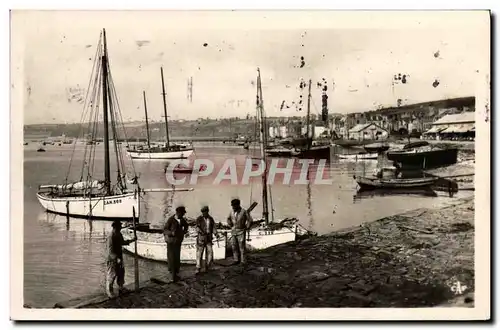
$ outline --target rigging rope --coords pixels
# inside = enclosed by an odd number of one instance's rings
[[[84,101],[83,109],[81,117],[79,122],[80,124],[80,129],[78,133],[77,138],[73,144],[73,149],[71,155],[69,164],[65,179],[65,184],[67,184],[71,170],[77,143],[76,142],[82,133],[84,129],[83,122],[88,111],[88,99],[94,71],[95,67],[98,62],[98,55],[100,47],[96,47],[96,52],[93,63],[92,69],[90,75],[88,84]],[[101,42],[102,36],[102,32],[101,32],[98,43],[98,46]],[[81,180],[83,175],[82,174],[80,180]],[[85,156],[84,159],[85,162]]]

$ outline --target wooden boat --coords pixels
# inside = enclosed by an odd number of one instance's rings
[[[169,166],[167,165],[164,170],[165,173],[169,172],[174,173],[190,173],[203,171],[206,169],[206,165],[202,163],[198,169],[195,169],[191,166],[187,166],[181,163],[182,164],[179,164],[175,167],[173,169],[169,169]]]
[[[123,247],[125,250],[133,254],[137,253],[137,255],[146,259],[162,262],[167,262],[167,245],[165,241],[162,228],[154,227],[150,227],[148,223],[145,225],[136,227],[137,240],[137,252],[134,243]],[[181,247],[181,262],[184,263],[191,264],[196,262],[196,230],[194,227],[190,227],[187,237],[184,240]],[[227,238],[223,235],[213,239],[213,254],[214,260],[218,260],[225,259],[226,253]],[[134,232],[132,227],[126,227],[122,229],[122,234],[126,240],[134,237]]]
[[[366,152],[371,153],[378,153],[387,151],[391,147],[387,144],[383,143],[372,143],[374,144],[370,144],[366,145],[363,147]]]
[[[376,153],[369,153],[365,152],[367,153],[348,154],[337,154],[338,158],[343,159],[353,160],[355,161],[359,160],[376,159],[378,158],[378,154]]]
[[[37,148],[37,152],[45,152],[47,151],[43,148],[41,146],[38,150]]]
[[[412,195],[416,195],[428,197],[438,197],[437,193],[432,189],[426,188],[420,188],[398,189],[391,189],[381,188],[379,189],[361,189],[357,190],[353,197],[353,201],[361,200],[366,199],[373,198],[379,196]]]
[[[160,146],[150,147],[149,130],[147,116],[147,109],[145,95],[144,98],[144,107],[146,115],[146,121],[147,139],[148,143],[147,148],[128,147],[127,152],[130,158],[135,159],[146,159],[150,160],[159,159],[187,159],[193,154],[194,150],[193,145],[187,146],[185,145],[171,144],[170,140],[168,124],[168,120],[165,88],[164,83],[163,68],[161,68],[161,77],[162,87],[163,103],[165,122],[166,141],[164,146]]]
[[[331,151],[330,144],[326,145],[313,145],[313,140],[310,136],[310,130],[309,132],[310,124],[310,112],[311,90],[312,82],[313,81],[309,80],[308,89],[307,111],[306,120],[306,128],[305,143],[303,146],[299,147],[296,146],[292,156],[299,158],[306,159],[324,159],[329,160],[331,156]]]
[[[387,154],[387,159],[400,163],[402,167],[406,168],[425,169],[430,169],[454,164],[457,162],[458,148],[448,148],[450,149],[434,148],[426,141],[417,141],[419,142],[410,143],[404,146],[402,150],[388,151]]]
[[[294,150],[292,149],[281,147],[279,147],[277,148],[265,150],[266,155],[270,156],[271,157],[281,157],[286,158],[293,157],[294,153]]]
[[[297,149],[292,152],[292,156],[299,158],[306,159],[324,159],[329,160],[331,156],[331,149],[329,145],[324,145],[322,146],[312,146],[300,149]]]
[[[120,118],[118,111],[118,99],[110,71],[105,29],[103,30],[98,42],[97,53],[92,71],[90,91],[84,103],[87,108],[82,111],[89,114],[88,120],[92,122],[99,117],[99,110],[102,110],[104,133],[104,180],[94,178],[95,143],[87,144],[83,153],[82,166],[77,172],[79,179],[75,181],[70,181],[71,166],[76,148],[74,149],[64,183],[60,184],[46,184],[39,187],[37,197],[43,208],[50,212],[76,217],[103,219],[121,219],[128,220],[140,215],[139,196],[146,191],[169,191],[173,189],[140,189],[136,173],[129,179],[120,151],[116,143],[118,139],[115,119]],[[114,147],[114,153],[117,159],[116,168],[111,172],[110,160],[111,156],[110,147]],[[111,173],[116,173],[116,182],[111,182]],[[96,132],[93,130],[91,141],[95,141]],[[110,140],[114,141],[113,146],[110,145]],[[102,107],[98,106],[102,100]]]
[[[380,141],[378,140],[368,139],[364,140],[348,139],[335,139],[337,140],[333,140],[333,144],[343,147],[348,148],[350,147],[361,146],[369,145]]]
[[[426,178],[404,179],[384,179],[365,177],[358,177],[354,177],[360,188],[365,190],[376,189],[415,189],[430,188],[437,180],[437,178]]]
[[[262,220],[258,222],[259,226],[254,225],[249,231],[249,240],[247,240],[247,245],[249,249],[263,249],[272,246],[295,240],[297,235],[298,228],[297,224],[298,220],[292,223],[284,221],[277,223],[269,221],[269,198],[268,191],[270,188],[267,183],[267,166],[265,166],[262,175],[262,199],[263,207]],[[261,160],[267,165],[267,156],[265,148],[267,144],[267,130],[264,129],[266,126],[265,122],[266,118],[263,103],[262,87],[260,71],[261,70],[257,69],[257,107],[259,130],[260,150]]]

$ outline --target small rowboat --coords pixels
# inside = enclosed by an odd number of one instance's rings
[[[205,170],[206,169],[206,165],[203,164],[196,170],[192,167],[188,167],[182,164],[178,164],[174,169],[170,170],[169,170],[168,166],[166,167],[165,167],[164,171],[166,174],[168,170],[168,172],[177,173],[191,173],[197,171],[200,172]]]
[[[388,144],[382,143],[375,143],[373,144],[365,145],[364,148],[368,153],[375,153],[384,152],[388,150],[390,148]]]
[[[430,189],[434,185],[438,178],[423,178],[401,179],[384,179],[365,177],[354,177],[360,188],[365,190],[376,189]]]
[[[354,160],[354,161],[358,160],[371,159],[376,159],[378,158],[378,154],[376,153],[359,153],[355,154],[337,154],[338,158],[343,159]]]

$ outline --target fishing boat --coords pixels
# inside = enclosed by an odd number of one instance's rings
[[[268,171],[267,166],[264,166],[264,170],[262,174],[262,201],[263,209],[262,218],[258,225],[250,229],[248,233],[247,247],[250,249],[262,249],[295,240],[298,230],[297,219],[288,222],[282,221],[278,223],[269,221],[269,193],[270,187],[267,182],[267,175]],[[260,71],[261,70],[257,69],[258,74],[257,79],[257,91],[256,106],[258,115],[260,152],[261,160],[264,164],[267,164],[267,157],[265,147],[267,144],[267,137],[265,119],[266,121],[262,91],[262,87]]]
[[[310,136],[310,114],[311,92],[312,81],[310,78],[308,86],[307,112],[306,119],[306,132],[305,145],[299,147],[295,147],[295,149],[292,153],[292,156],[299,158],[306,159],[323,159],[330,160],[331,151],[330,144],[324,145],[313,145],[313,140]]]
[[[337,154],[338,158],[343,159],[351,160],[355,161],[360,160],[370,160],[379,158],[377,153],[372,153],[364,152],[366,153],[360,152],[362,153],[352,154]]]
[[[292,149],[284,147],[276,147],[276,148],[265,150],[266,154],[271,157],[279,157],[288,158],[293,157],[294,153],[294,149]]]
[[[297,233],[304,234],[308,232],[304,230],[299,230],[298,219],[285,219],[280,222],[270,222],[269,219],[267,169],[264,169],[262,176],[263,188],[262,192],[263,210],[263,219],[255,220],[247,233],[246,246],[248,250],[257,250],[296,240]],[[162,228],[153,228],[148,225],[136,227],[137,239],[137,250],[134,245],[124,246],[125,250],[131,253],[137,253],[138,256],[155,261],[167,262],[167,245],[164,240]],[[231,246],[230,242],[232,238],[231,229],[226,225],[219,223],[217,224],[218,232],[223,236],[215,238],[213,244],[214,260],[224,259],[227,255],[227,251]],[[194,263],[196,260],[196,229],[192,221],[187,221],[190,226],[187,236],[184,240],[181,249],[181,262],[186,263]],[[257,110],[260,115],[260,144],[261,158],[252,157],[253,161],[264,161],[266,164],[265,153],[266,138],[263,127],[265,118],[263,108],[260,72],[258,69],[257,88]],[[124,237],[134,237],[134,229],[129,227],[122,230]],[[258,203],[253,202],[247,210],[250,213]]]
[[[406,168],[425,169],[429,169],[451,165],[457,163],[458,148],[449,148],[445,149],[431,146],[428,141],[417,141],[419,142],[408,143],[401,150],[387,151],[387,158],[390,160],[401,164],[402,167]]]
[[[86,145],[83,153],[82,166],[77,170],[78,180],[70,180],[71,171],[77,148],[74,144],[69,167],[64,182],[59,184],[46,184],[39,186],[37,197],[43,208],[50,212],[75,217],[110,220],[119,219],[128,220],[140,215],[140,195],[147,191],[169,191],[173,189],[141,189],[134,169],[132,177],[127,174],[121,151],[116,142],[119,138],[117,120],[121,118],[116,91],[110,69],[105,29],[104,28],[99,38],[89,85],[89,92],[85,98],[83,113],[88,115],[88,122],[81,126],[90,128],[90,141],[97,141],[97,125],[88,124],[97,122],[102,108],[102,113],[104,133],[104,179],[101,173],[95,171],[96,147],[94,143]],[[113,148],[116,159],[114,173],[116,173],[116,180],[112,183],[111,174],[111,148]],[[112,146],[110,140],[114,141]]]
[[[351,139],[334,139],[332,143],[339,146],[346,148],[362,146],[369,145],[377,142],[380,140],[368,139],[363,140]]]
[[[127,152],[130,158],[135,159],[146,159],[150,160],[157,159],[187,159],[193,154],[194,148],[190,145],[175,144],[171,143],[169,133],[167,109],[165,88],[164,81],[163,69],[161,66],[161,77],[162,87],[163,105],[165,121],[165,128],[166,138],[165,145],[157,146],[151,146],[149,142],[149,129],[147,119],[147,112],[146,101],[144,101],[144,105],[146,116],[146,126],[148,139],[148,143],[147,147],[138,148],[134,146],[133,148],[127,148]]]
[[[144,224],[136,227],[137,247],[137,255],[142,258],[162,262],[167,262],[167,245],[164,238],[163,232],[163,228],[150,226],[150,224]],[[196,262],[196,228],[190,226],[188,232],[187,236],[184,240],[181,247],[181,263],[192,264]],[[213,239],[213,254],[214,260],[221,260],[226,258],[226,237],[222,235]],[[122,234],[126,240],[134,237],[134,230],[132,226],[122,228]],[[136,254],[135,244],[124,246],[125,251]]]
[[[206,165],[202,163],[198,169],[196,169],[192,166],[186,166],[185,164],[179,163],[181,164],[177,164],[174,168],[171,169],[168,164],[164,170],[165,173],[169,172],[170,173],[186,173],[201,172],[205,170],[206,169]]]
[[[37,149],[37,152],[45,152],[47,151],[43,148],[41,147]]]
[[[354,176],[355,179],[360,188],[365,190],[378,189],[416,189],[431,188],[435,183],[439,179],[434,177],[426,178],[422,178],[404,179],[394,178],[388,179],[380,178],[362,177],[358,177]]]
[[[363,147],[366,152],[371,153],[379,153],[387,151],[390,147],[388,144],[384,143],[372,143],[374,144],[370,144],[366,145]]]

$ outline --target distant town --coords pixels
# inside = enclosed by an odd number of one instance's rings
[[[394,135],[419,137],[427,133],[432,139],[439,133],[439,129],[435,127],[447,117],[446,126],[441,126],[444,130],[454,124],[468,127],[457,129],[469,133],[474,132],[475,97],[462,97],[379,109],[368,111],[344,114],[330,113],[327,121],[321,120],[321,115],[311,114],[310,134],[315,138],[326,137],[333,139],[365,139],[368,130],[372,135],[375,127],[376,134],[386,135]],[[194,120],[169,120],[169,128],[171,139],[175,141],[219,141],[254,140],[258,134],[255,116],[248,116],[219,119],[201,118]],[[24,126],[24,137],[25,143],[38,141],[43,141],[59,143],[70,143],[74,139],[78,137],[85,139],[82,135],[82,124],[36,124]],[[305,118],[301,116],[291,116],[289,117],[267,117],[268,132],[270,138],[284,138],[305,135],[306,129]],[[146,141],[145,122],[128,122],[123,125],[124,131],[128,141]],[[163,141],[165,137],[165,122],[151,122],[149,124],[151,141]]]

